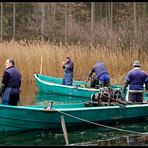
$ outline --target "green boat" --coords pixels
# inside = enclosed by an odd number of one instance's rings
[[[75,80],[73,82],[73,86],[62,85],[62,82],[63,78],[59,78],[45,75],[39,74],[34,74],[34,75],[36,82],[38,88],[40,92],[48,93],[52,93],[51,92],[56,94],[67,95],[81,97],[88,97],[90,98],[92,94],[98,93],[99,91],[99,89],[98,89],[87,87],[88,86],[88,82]],[[122,86],[118,85],[112,85],[113,90],[115,88],[122,88]]]
[[[88,101],[91,99],[89,98],[81,97],[81,98],[76,96],[60,95],[59,95],[52,93],[48,93],[40,92],[41,91],[37,92],[36,97],[36,105],[45,105],[50,104],[51,101],[53,101],[55,105],[55,103],[59,104],[72,103],[82,103],[86,101]]]
[[[1,132],[8,131],[18,131],[31,130],[44,129],[53,130],[53,129],[57,130],[62,128],[61,123],[61,117],[64,117],[64,120],[67,128],[79,129],[77,128],[80,127],[87,125],[89,125],[85,127],[92,126],[94,126],[91,122],[104,124],[117,123],[127,122],[144,121],[148,119],[148,103],[129,105],[130,104],[125,105],[103,106],[86,106],[87,102],[82,103],[68,104],[54,104],[54,101],[52,105],[52,103],[48,106],[18,106],[4,105],[0,104],[0,130]]]

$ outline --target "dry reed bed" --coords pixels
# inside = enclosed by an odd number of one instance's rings
[[[140,59],[142,64],[142,69],[144,69],[147,73],[148,71],[148,62],[147,58],[145,54],[141,55],[140,56],[138,51],[127,52],[123,53],[118,49],[114,49],[114,51],[111,50],[104,47],[86,47],[79,45],[65,45],[65,46],[61,44],[57,45],[49,43],[35,42],[33,42],[26,44],[24,40],[20,42],[6,42],[0,43],[0,76],[2,76],[4,68],[5,68],[4,64],[6,59],[10,57],[12,57],[15,61],[16,66],[21,72],[24,80],[30,81],[34,80],[33,73],[38,73],[40,72],[41,58],[41,56],[43,60],[42,67],[43,71],[41,72],[44,74],[61,77],[63,77],[63,69],[61,68],[61,64],[66,55],[71,57],[75,64],[74,75],[74,79],[82,80],[86,80],[88,73],[93,65],[95,64],[97,60],[103,61],[106,65],[110,74],[112,84],[122,84],[124,77],[127,73],[132,67],[132,64],[134,60],[136,60]]]

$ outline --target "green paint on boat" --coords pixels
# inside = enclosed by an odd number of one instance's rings
[[[74,96],[83,97],[88,97],[90,98],[92,94],[98,93],[99,91],[99,89],[98,89],[87,87],[85,86],[88,86],[88,82],[75,80],[73,82],[73,86],[62,85],[62,82],[63,78],[59,78],[45,75],[39,74],[34,74],[34,75],[36,82],[38,88],[40,92],[50,93],[50,92],[58,94]],[[112,85],[112,87],[113,89],[118,88],[122,88],[122,86],[118,85]]]

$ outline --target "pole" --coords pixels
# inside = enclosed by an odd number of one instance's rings
[[[66,144],[67,145],[69,145],[69,142],[67,132],[65,123],[63,114],[61,117],[61,121],[62,129],[63,131]]]
[[[40,74],[42,74],[42,68],[43,58],[41,57],[40,70]]]

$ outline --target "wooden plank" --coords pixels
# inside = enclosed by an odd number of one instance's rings
[[[67,145],[69,145],[69,142],[67,132],[65,123],[64,118],[64,116],[61,116],[61,121],[62,129],[63,131],[66,144]]]

